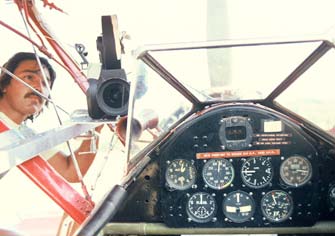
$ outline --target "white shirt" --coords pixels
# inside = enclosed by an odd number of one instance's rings
[[[14,129],[19,127],[19,125],[13,121],[6,115],[2,112],[0,112],[0,119],[3,123],[4,122],[5,125],[9,127],[7,128]]]

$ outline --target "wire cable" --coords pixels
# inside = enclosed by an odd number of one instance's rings
[[[66,142],[68,150],[69,150],[71,159],[73,163],[74,167],[83,191],[86,198],[89,200],[91,199],[87,190],[87,188],[83,180],[83,176],[80,170],[80,168],[78,162],[76,158],[73,150],[69,141],[68,139]],[[51,89],[47,80],[43,67],[36,49],[34,44],[32,44],[33,51],[36,56],[36,61],[38,62],[39,66],[41,69],[42,76],[47,88],[49,94],[51,94]],[[21,11],[20,10],[21,17],[25,26],[27,32],[28,38],[32,39],[31,38],[31,36],[29,28],[27,24],[28,19],[28,14],[25,14],[25,18]],[[63,123],[58,112],[57,108],[54,103],[52,103],[59,123],[61,125],[63,125]],[[27,4],[25,1],[25,9],[24,7],[25,13],[27,10]],[[37,93],[40,97],[41,93]],[[37,32],[33,29],[36,35]],[[37,90],[33,89],[34,93]],[[29,88],[33,88],[30,85]],[[47,96],[41,96],[44,98]],[[33,27],[30,25],[29,23],[30,27]]]

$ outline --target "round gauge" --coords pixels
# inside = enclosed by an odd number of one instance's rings
[[[253,216],[255,209],[255,205],[252,196],[247,193],[243,191],[235,191],[228,194],[223,201],[223,211],[226,217],[230,219],[232,221],[236,223],[240,223],[244,222],[248,220]]]
[[[231,117],[227,117],[220,120],[220,122],[219,137],[222,144],[222,148],[224,149],[233,150],[242,150],[248,148],[252,140],[252,137],[253,133],[251,123],[250,125],[249,120],[247,117],[239,116],[233,116]]]
[[[219,190],[227,187],[232,183],[234,176],[234,170],[233,166],[230,161],[229,161],[225,159],[212,159],[207,162],[206,163],[203,168],[202,175],[206,185],[207,185],[211,188]]]
[[[292,156],[288,158],[281,164],[280,170],[280,174],[281,178],[286,184],[290,186],[297,187],[301,186],[305,184],[311,179],[312,175],[312,166],[309,160],[306,158],[302,156]]]
[[[253,157],[255,158],[250,158],[245,161],[242,166],[241,170],[241,174],[243,182],[248,186],[252,188],[259,188],[263,187],[267,185],[271,182],[273,174],[273,169],[270,161],[268,157]]]
[[[274,222],[282,222],[288,219],[291,215],[293,211],[293,203],[292,199],[289,195],[289,194],[281,190],[272,190],[264,195],[261,201],[261,209],[263,214],[269,221]]]
[[[189,199],[187,203],[187,213],[190,219],[196,222],[201,223],[205,223],[211,221],[215,215],[217,210],[217,205],[215,200],[214,197],[207,193],[202,192],[198,192],[198,193],[193,194]]]
[[[179,190],[184,190],[189,188],[195,183],[196,177],[196,171],[195,167],[190,161],[183,159],[176,159],[171,162],[168,166],[166,170],[165,176],[167,185],[172,188]]]

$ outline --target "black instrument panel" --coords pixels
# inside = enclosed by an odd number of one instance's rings
[[[233,106],[213,109],[190,121],[185,126],[180,128],[161,149],[159,158],[161,175],[160,206],[164,223],[171,227],[244,227],[309,226],[314,224],[318,218],[319,189],[318,184],[319,175],[317,165],[318,153],[311,139],[294,123],[282,116],[268,110],[244,106]]]
[[[150,154],[150,161],[128,189],[128,197],[113,219],[114,222],[140,222],[161,223],[172,228],[228,228],[255,227],[262,228],[312,226],[319,221],[335,221],[335,152],[333,146],[324,143],[316,136],[306,132],[297,124],[282,114],[259,105],[241,105],[211,107],[191,117],[177,128]]]

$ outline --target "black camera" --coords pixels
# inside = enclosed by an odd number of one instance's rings
[[[96,42],[99,53],[101,65],[101,70],[99,79],[88,79],[89,87],[86,93],[89,116],[94,119],[102,119],[100,118],[114,119],[119,116],[123,116],[127,114],[128,108],[130,85],[127,79],[125,71],[121,67],[121,62],[122,44],[118,34],[117,19],[115,15],[111,16],[102,16],[102,36],[98,37]]]
[[[125,71],[122,69],[118,70],[102,70],[100,76],[98,80],[94,79],[88,79],[89,87],[87,91],[87,98],[88,112],[90,117],[94,119],[99,119],[104,118],[113,119],[118,116],[122,116],[126,115],[128,111],[128,107],[130,86],[126,79]]]

